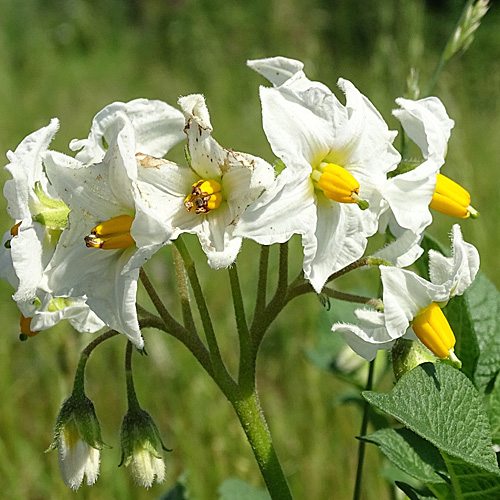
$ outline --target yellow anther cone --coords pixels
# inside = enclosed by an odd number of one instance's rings
[[[437,175],[435,191],[430,204],[430,207],[442,213],[459,218],[467,218],[472,215],[473,217],[477,216],[477,212],[470,206],[471,198],[470,194],[461,186],[447,177],[438,173]]]
[[[121,215],[112,218],[97,225],[91,230],[91,234],[85,237],[86,246],[88,247],[104,249],[116,249],[125,248],[134,245],[135,242],[130,233],[131,228],[134,218],[128,215]]]
[[[356,203],[357,199],[353,198],[353,193],[358,194],[360,186],[358,181],[344,168],[338,165],[330,163],[325,166],[321,175],[319,178],[318,183],[320,187],[328,198],[341,203]]]
[[[449,324],[441,309],[437,304],[433,302],[416,316],[413,321],[413,330],[422,343],[427,347],[438,357],[442,359],[447,359],[450,355],[450,350],[455,346],[455,337]]]
[[[190,212],[194,210],[196,214],[205,214],[219,207],[222,201],[221,187],[220,183],[212,179],[206,180],[202,179],[192,185],[191,193],[185,198],[184,204],[187,211]]]

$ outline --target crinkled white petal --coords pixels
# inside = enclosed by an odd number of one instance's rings
[[[143,348],[143,341],[139,328],[135,304],[139,266],[146,262],[155,249],[138,249],[134,246],[123,249],[105,250],[85,247],[84,237],[89,234],[90,229],[100,222],[96,219],[90,224],[83,213],[76,210],[69,215],[69,228],[63,233],[53,258],[47,271],[49,289],[59,296],[79,296],[87,298],[87,304],[106,325],[124,334],[139,348]],[[137,264],[133,268],[129,263],[134,256]]]
[[[191,191],[191,185],[187,185],[184,192],[179,194],[177,209],[173,211],[170,222],[173,227],[180,232],[197,234],[203,249],[207,255],[209,264],[214,268],[227,267],[234,261],[241,245],[241,236],[234,234],[235,225],[248,206],[257,199],[264,189],[274,181],[274,173],[272,167],[262,159],[243,153],[236,152],[224,148],[210,136],[212,131],[208,110],[203,95],[195,94],[179,98],[179,104],[185,115],[186,121],[185,131],[188,137],[188,148],[191,159],[191,170],[197,174],[196,180],[215,180],[221,184],[222,201],[218,207],[205,214],[188,213],[184,205],[185,198]],[[182,175],[181,169],[177,172],[172,171],[173,175]]]
[[[388,172],[396,168],[400,160],[400,155],[392,144],[398,132],[389,130],[387,125],[378,111],[368,99],[350,82],[341,78],[337,83],[346,96],[346,104],[343,116],[339,113],[338,123],[332,116],[331,121],[336,133],[336,140],[332,145],[327,159],[344,167],[355,176],[363,187],[363,178],[372,184],[379,185],[384,181]]]
[[[250,60],[246,62],[250,68],[259,73],[266,78],[276,87],[283,91],[291,93],[296,93],[313,88],[313,87],[330,93],[328,87],[321,83],[309,80],[302,70],[304,66],[302,62],[279,56],[256,60]]]
[[[84,476],[86,476],[86,481],[87,485],[93,485],[97,479],[99,472],[100,452],[80,439],[76,443],[73,447],[69,447],[62,432],[58,451],[60,471],[63,480],[65,484],[76,491],[81,485]]]
[[[432,283],[446,286],[450,297],[463,294],[473,281],[479,268],[479,254],[477,250],[473,245],[466,242],[463,239],[459,225],[455,224],[452,229],[452,258],[446,258],[440,253],[433,250],[429,250],[429,272]]]
[[[252,239],[263,245],[270,245],[274,243],[282,243],[290,239],[293,234],[303,234],[310,233],[313,240],[317,221],[313,184],[308,173],[304,175],[296,175],[291,169],[285,169],[277,178],[273,185],[269,188],[253,203],[247,209],[236,224],[234,234],[243,237]]]
[[[211,135],[212,129],[207,108],[203,96],[198,94],[179,98],[179,104],[185,115],[186,119],[185,131],[188,139],[188,147],[191,160],[191,167],[198,175],[202,179],[220,179],[223,173],[229,166],[232,159],[229,151],[222,147]]]
[[[390,335],[395,338],[402,336],[408,328],[410,323],[416,315],[433,302],[440,302],[447,301],[449,297],[448,291],[445,286],[431,283],[420,277],[413,272],[393,267],[380,266],[381,275],[383,287],[383,294],[384,312],[386,320],[386,327]]]
[[[422,237],[407,229],[402,235],[392,242],[373,254],[373,257],[382,259],[397,267],[406,267],[412,264],[422,255],[423,251],[419,244]]]
[[[319,103],[307,103],[302,99],[297,98],[295,94],[286,93],[274,88],[260,87],[260,94],[262,105],[263,127],[274,154],[283,160],[287,168],[312,171],[312,166],[317,166],[328,154],[335,140],[335,130],[327,119],[319,115],[318,110],[321,109]]]
[[[104,327],[104,323],[88,306],[84,298],[78,297],[67,298],[70,305],[54,311],[50,309],[54,301],[52,295],[41,292],[38,297],[41,302],[40,306],[31,305],[31,311],[26,315],[32,318],[30,327],[32,331],[38,331],[45,330],[50,328],[62,320],[67,319],[77,331],[93,333]]]
[[[19,280],[15,272],[12,260],[11,250],[5,246],[9,241],[9,245],[12,237],[9,231],[6,231],[3,236],[0,248],[0,278],[9,283],[13,288],[17,289],[19,284]]]
[[[255,60],[248,60],[247,64],[250,68],[259,73],[272,83],[275,86],[279,86],[290,80],[293,77],[298,74],[301,76],[305,76],[302,70],[303,70],[304,64],[299,61],[279,56],[277,57],[267,58]]]
[[[388,349],[392,346],[396,339],[390,336],[385,326],[384,314],[379,312],[362,309],[357,309],[355,313],[359,321],[357,325],[342,323],[337,323],[332,326],[332,331],[340,333],[344,338],[348,344],[355,352],[369,361],[374,359],[378,350],[384,349]]]
[[[336,203],[322,195],[318,194],[316,202],[317,220],[314,237],[317,241],[315,251],[311,252],[307,251],[314,248],[313,246],[307,247],[307,241],[310,236],[308,232],[302,237],[305,241],[304,250],[304,260],[303,267],[305,276],[311,283],[314,289],[319,293],[330,275],[358,259],[362,256],[366,247],[368,235],[365,231],[365,222],[360,215],[361,211],[357,205]],[[374,224],[372,235],[376,228]]]
[[[74,151],[80,150],[75,157],[84,164],[100,162],[105,157],[106,149],[103,139],[110,144],[116,132],[116,120],[119,115],[124,114],[129,118],[135,131],[136,151],[158,157],[164,156],[171,148],[185,137],[183,132],[184,118],[180,111],[165,103],[157,100],[136,99],[127,103],[117,102],[108,105],[95,116],[93,120],[90,133],[87,139],[71,141],[70,148]]]
[[[19,145],[14,152],[10,151],[6,155],[10,162],[5,168],[12,175],[12,179],[6,181],[4,187],[4,195],[8,201],[7,210],[10,216],[17,221],[22,220],[31,221],[32,212],[30,210],[30,204],[36,204],[38,201],[34,193],[34,186],[37,181],[41,182],[46,194],[52,194],[48,187],[48,183],[43,172],[42,158],[59,127],[58,119],[52,119],[49,125],[38,130],[27,136]]]
[[[393,114],[400,120],[407,135],[418,145],[422,152],[424,158],[436,157],[444,160],[447,150],[447,145],[454,122],[448,116],[445,108],[441,101],[436,97],[428,97],[417,101],[401,98],[396,99],[396,102],[402,109],[393,110]]]
[[[43,249],[42,244],[46,230],[38,224],[34,225],[29,225],[25,229],[22,223],[17,236],[11,239],[11,256],[14,268],[19,280],[19,285],[13,297],[15,301],[28,301],[33,300],[36,296],[36,292],[42,278],[43,271],[42,258]],[[53,248],[49,251],[53,253]]]
[[[418,234],[422,234],[423,230],[432,222],[432,215],[429,208],[430,203],[436,187],[436,176],[439,171],[441,164],[432,160],[428,160],[412,170],[388,179],[385,184],[383,190],[383,194],[389,205],[394,218],[389,224],[393,234],[397,234],[405,229],[409,229]]]
[[[48,270],[48,288],[57,295],[81,296],[87,298],[87,304],[108,326],[123,333],[140,349],[144,344],[139,328],[135,305],[139,269],[162,244],[166,243],[173,233],[162,207],[154,205],[162,199],[158,186],[149,186],[143,181],[139,181],[135,153],[134,131],[128,118],[123,114],[115,120],[123,125],[113,140],[102,162],[94,165],[84,166],[76,160],[54,153],[47,155],[47,171],[71,210],[67,228],[63,233]],[[137,244],[123,249],[105,250],[86,247],[84,239],[97,224],[124,213],[134,217],[131,234]],[[140,170],[143,178],[149,176]]]

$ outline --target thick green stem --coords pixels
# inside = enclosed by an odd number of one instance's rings
[[[245,313],[242,294],[237,269],[236,262],[228,270],[229,272],[230,282],[234,308],[240,347],[240,360],[238,382],[242,391],[252,393],[255,383],[255,365],[252,358],[252,344]]]
[[[362,477],[366,444],[365,440],[360,440],[358,448],[358,459],[353,500],[359,500],[361,495]],[[369,412],[370,408],[369,403],[365,400],[364,405],[362,423],[360,431],[360,436],[366,436],[369,418]],[[369,363],[369,370],[366,388],[367,391],[371,390],[373,386],[373,380],[375,361],[375,359]]]
[[[255,392],[244,398],[231,401],[246,435],[258,464],[272,500],[291,500],[292,496],[281,466],[272,443],[271,436],[260,407],[257,393]]]

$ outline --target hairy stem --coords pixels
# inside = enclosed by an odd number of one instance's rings
[[[258,464],[272,500],[291,500],[292,496],[282,469],[273,445],[270,433],[259,404],[257,393],[253,393],[244,398],[231,401],[246,435]]]
[[[213,376],[213,369],[210,355],[207,349],[196,332],[189,331],[172,317],[164,305],[144,270],[141,267],[140,274],[140,278],[143,285],[165,326],[164,330],[182,342],[192,353],[209,374]]]
[[[259,274],[257,288],[257,293],[254,317],[259,316],[263,311],[266,305],[267,276],[268,271],[269,257],[269,246],[261,246],[261,251],[259,267]]]
[[[186,271],[182,257],[176,247],[173,245],[173,251],[174,263],[177,279],[177,286],[181,303],[184,326],[189,330],[194,332],[196,329],[191,308]]]
[[[215,332],[206,302],[196,270],[195,264],[190,255],[186,246],[181,238],[177,238],[174,243],[182,258],[193,292],[195,298],[202,322],[207,342],[213,369],[213,378],[222,389],[224,387],[223,392],[234,390],[236,384],[227,370],[221,355]]]

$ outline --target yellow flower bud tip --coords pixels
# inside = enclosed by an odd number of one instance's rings
[[[312,179],[323,192],[327,198],[340,203],[357,203],[359,207],[363,210],[369,206],[367,201],[362,199],[359,195],[360,185],[353,175],[344,168],[338,165],[331,163],[326,164],[322,163],[317,169],[313,170]]]
[[[430,207],[442,213],[459,218],[467,218],[471,216],[476,219],[478,215],[476,210],[472,208],[470,204],[471,198],[469,193],[461,186],[447,177],[438,173],[436,180],[436,188],[430,203]]]
[[[103,222],[96,226],[91,230],[91,234],[84,238],[87,247],[105,249],[116,249],[125,248],[134,245],[135,243],[130,233],[131,228],[134,218],[128,215],[120,215]]]
[[[412,324],[414,332],[422,343],[435,354],[438,358],[443,359],[450,357],[450,352],[455,344],[455,337],[451,328],[439,305],[434,302],[419,313],[414,319]]]
[[[33,331],[31,330],[31,326],[32,318],[30,317],[25,317],[25,316],[21,314],[20,323],[20,327],[21,335],[24,336],[28,337],[32,337],[38,334],[41,331]]]
[[[218,182],[212,179],[208,180],[201,179],[192,185],[191,193],[185,198],[184,205],[187,211],[190,212],[194,210],[196,214],[205,214],[219,207],[222,201],[221,186]]]

